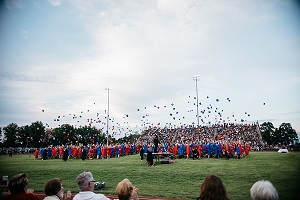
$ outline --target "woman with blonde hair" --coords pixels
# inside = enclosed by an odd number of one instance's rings
[[[131,200],[129,199],[135,200],[139,200],[138,195],[138,188],[135,188],[129,180],[130,179],[125,179],[118,183],[118,184],[116,188],[116,193],[119,199],[120,200]]]
[[[205,179],[201,185],[200,190],[200,196],[196,199],[199,200],[229,200],[228,194],[226,189],[223,183],[220,178],[214,175],[207,175]]]

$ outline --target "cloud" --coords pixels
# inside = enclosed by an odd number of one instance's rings
[[[295,42],[291,51],[287,51],[290,46],[285,37],[276,37],[282,33],[275,32],[281,28],[279,19],[284,20],[274,9],[278,4],[258,1],[232,1],[228,2],[220,1],[86,1],[79,0],[64,1],[64,6],[59,7],[59,15],[56,9],[49,9],[49,7],[61,5],[62,1],[50,1],[46,4],[35,1],[36,7],[29,7],[27,2],[19,2],[21,7],[33,15],[25,15],[29,18],[19,18],[22,26],[20,33],[27,41],[15,42],[15,36],[7,37],[7,47],[2,49],[11,54],[0,59],[5,67],[1,68],[0,84],[6,98],[13,97],[16,104],[21,105],[24,101],[25,113],[39,119],[42,109],[48,110],[43,114],[51,119],[60,113],[67,114],[85,109],[96,102],[97,110],[103,111],[107,106],[107,87],[111,88],[111,115],[122,120],[125,112],[134,123],[140,123],[141,114],[151,114],[148,120],[170,122],[169,110],[157,109],[152,105],[169,105],[173,102],[181,114],[186,112],[186,121],[191,122],[195,121],[195,108],[191,103],[187,106],[187,97],[195,95],[195,83],[192,79],[193,75],[201,74],[198,85],[200,101],[230,97],[233,101],[229,104],[223,104],[222,99],[218,104],[230,115],[234,112],[240,121],[245,110],[251,113],[249,120],[264,119],[276,121],[280,113],[290,111],[286,105],[278,106],[281,96],[286,96],[285,99],[292,99],[290,94],[294,93],[294,99],[300,99],[295,95],[299,81],[298,56],[299,49]],[[39,12],[34,12],[38,7],[38,10],[48,9],[43,18],[39,16]],[[150,107],[143,113],[136,110],[145,106]],[[259,109],[263,102],[267,102],[263,112]],[[282,94],[283,88],[289,88],[289,92]],[[287,38],[289,29],[282,29]],[[193,113],[187,113],[189,109],[194,109]],[[211,99],[202,99],[210,95]],[[11,105],[6,100],[4,105]],[[19,51],[12,51],[12,47]],[[20,105],[19,111],[23,112]],[[237,113],[242,113],[240,118]]]
[[[53,6],[59,6],[61,4],[62,0],[48,0],[49,3]]]
[[[29,36],[29,32],[25,30],[21,30],[20,32],[21,34],[24,38],[24,39],[28,40],[29,39],[28,34]]]

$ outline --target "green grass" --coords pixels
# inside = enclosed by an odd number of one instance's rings
[[[34,189],[38,192],[42,192],[45,184],[48,179],[55,177],[59,177],[63,179],[63,185],[65,189],[69,189],[74,193],[78,192],[76,181],[77,175],[83,171],[91,171],[97,181],[102,180],[106,182],[106,189],[99,191],[95,191],[105,194],[114,194],[117,183],[125,178],[129,178],[134,185],[139,188],[139,196],[187,199],[195,199],[199,194],[199,188],[206,175],[211,174],[218,175],[223,181],[232,200],[251,199],[249,192],[250,188],[257,180],[266,179],[271,181],[278,191],[280,199],[298,199],[300,191],[300,152],[291,152],[287,154],[282,154],[275,152],[251,152],[248,157],[240,160],[234,159],[227,160],[223,159],[203,159],[199,160],[185,159],[176,159],[175,164],[163,165],[157,165],[153,167],[147,167],[144,162],[140,161],[139,155],[135,155],[117,158],[98,160],[72,160],[64,161],[57,159],[43,161],[41,160],[35,160],[27,155],[15,155],[12,157],[4,156],[0,156],[0,173],[11,177],[17,173],[26,172],[29,177],[29,187]]]

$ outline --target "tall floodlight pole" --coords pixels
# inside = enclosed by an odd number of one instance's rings
[[[196,86],[196,93],[197,97],[196,95],[197,100],[197,121],[198,127],[200,127],[199,124],[199,108],[198,107],[199,107],[198,92],[198,88],[197,84],[198,86],[198,82],[200,79],[200,75],[196,75],[194,76],[193,77],[194,82],[195,80]]]
[[[108,147],[109,133],[108,129],[109,127],[109,91],[112,89],[108,88],[106,88],[104,89],[108,91],[108,102],[107,117],[107,134],[106,132],[107,138],[107,147]]]

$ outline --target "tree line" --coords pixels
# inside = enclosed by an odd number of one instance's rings
[[[41,121],[37,121],[29,125],[19,127],[16,123],[12,123],[0,130],[0,147],[25,147],[32,148],[45,147],[51,145],[55,146],[59,145],[82,144],[80,145],[95,144],[104,144],[108,143],[111,144],[127,142],[134,142],[135,138],[139,137],[138,133],[121,138],[117,140],[109,135],[108,140],[104,131],[91,126],[84,126],[78,128],[68,124],[64,124],[59,127],[52,129],[46,129]],[[290,123],[283,123],[277,128],[270,122],[265,122],[260,125],[260,128],[262,139],[269,145],[295,145],[299,146],[297,133],[292,127]]]
[[[33,148],[46,147],[50,145],[56,146],[59,145],[75,145],[82,144],[80,145],[95,144],[99,143],[106,144],[107,142],[107,134],[102,129],[98,129],[92,126],[83,126],[78,128],[68,124],[64,124],[56,128],[52,129],[46,129],[41,121],[37,121],[29,125],[19,127],[16,123],[12,123],[0,130],[0,147],[23,147]],[[120,142],[124,142],[133,141],[134,137],[138,137],[135,135],[131,135],[131,134],[123,138],[117,140],[109,135],[108,138],[109,139],[108,143],[110,144]]]
[[[297,133],[296,132],[292,127],[290,123],[283,123],[277,128],[275,128],[273,124],[270,122],[265,122],[260,125],[260,129],[263,140],[269,144],[267,145],[295,145],[299,142]]]

